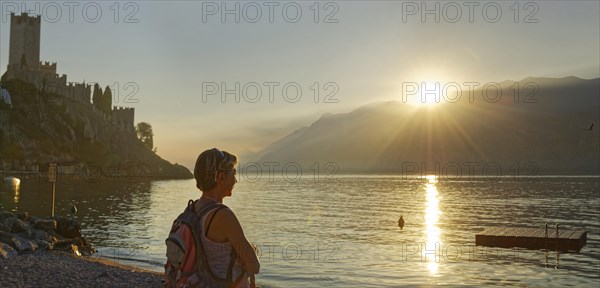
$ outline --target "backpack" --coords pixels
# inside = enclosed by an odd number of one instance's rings
[[[195,201],[189,200],[186,209],[176,219],[173,223],[168,237],[165,241],[167,248],[167,262],[165,265],[165,287],[173,288],[188,287],[216,288],[225,287],[234,287],[247,275],[243,270],[237,279],[233,280],[232,275],[233,267],[236,260],[236,254],[234,249],[232,249],[226,278],[223,279],[215,275],[210,267],[200,235],[205,232],[202,226],[201,220],[204,215],[211,211],[216,210],[208,223],[207,232],[214,217],[219,210],[228,207],[220,203],[210,203],[201,208],[197,215],[194,211]]]

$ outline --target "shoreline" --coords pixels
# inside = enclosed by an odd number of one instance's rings
[[[162,272],[159,272],[145,268],[127,264],[101,256],[92,255],[90,256],[82,256],[81,259],[88,262],[94,263],[98,263],[109,266],[133,272],[146,273],[150,274],[157,275],[162,278],[163,274]],[[77,257],[68,254],[64,256]]]
[[[65,252],[51,251],[35,251],[37,252],[26,253],[5,259],[0,258],[0,282],[3,287],[163,287],[163,274],[157,272],[116,262],[105,258],[84,256],[78,257]]]

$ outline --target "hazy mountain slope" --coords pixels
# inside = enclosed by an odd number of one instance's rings
[[[516,85],[514,81],[501,82],[502,95],[497,102],[484,101],[481,90],[474,91],[475,96],[471,102],[466,94],[456,103],[442,103],[430,109],[396,101],[376,103],[361,107],[349,113],[323,116],[310,126],[299,130],[267,147],[261,153],[260,162],[274,161],[283,164],[293,162],[307,168],[315,162],[321,163],[336,162],[342,172],[401,172],[406,165],[426,163],[425,169],[434,171],[436,163],[448,173],[461,172],[465,175],[471,165],[480,175],[485,166],[492,175],[496,166],[502,168],[502,175],[565,174],[599,174],[599,147],[600,79],[586,80],[572,77],[558,79],[540,78],[527,78],[518,82],[519,98],[515,98]],[[591,123],[596,123],[592,131],[587,130]],[[490,91],[489,98],[495,95]]]

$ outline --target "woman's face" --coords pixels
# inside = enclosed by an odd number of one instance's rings
[[[231,196],[234,185],[238,182],[236,178],[237,172],[236,168],[233,168],[233,169],[221,172],[222,173],[224,178],[222,182],[223,186],[223,197]]]

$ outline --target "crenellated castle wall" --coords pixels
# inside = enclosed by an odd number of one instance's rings
[[[50,78],[48,79],[55,77],[57,74],[57,67],[56,63],[43,62],[39,62],[39,72],[42,78]]]
[[[70,82],[65,88],[65,96],[72,100],[83,103],[91,104],[91,93],[92,89],[90,84],[82,83],[76,83]]]

